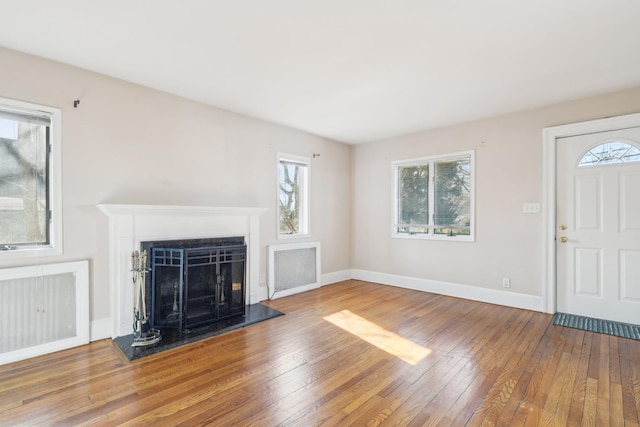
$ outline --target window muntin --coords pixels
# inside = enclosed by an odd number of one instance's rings
[[[474,152],[466,152],[442,156],[407,160],[394,162],[394,220],[393,237],[451,239],[473,241],[473,168]]]
[[[640,148],[628,140],[612,140],[600,144],[591,148],[583,155],[578,164],[578,167],[585,167],[612,164],[619,164],[623,163],[636,162],[640,161]]]
[[[298,156],[283,154],[279,154],[278,159],[278,238],[284,238],[295,237],[308,235],[309,231],[308,197],[309,189],[309,159]]]
[[[61,235],[60,204],[59,154],[54,157],[51,147],[59,144],[60,132],[60,110],[17,101],[0,98],[0,257],[57,254],[61,253]]]

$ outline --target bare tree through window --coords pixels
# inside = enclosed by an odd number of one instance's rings
[[[16,113],[0,115],[0,245],[22,245],[45,244],[49,243],[48,222],[48,159],[47,150],[49,125],[46,119],[26,116],[22,117]]]
[[[295,235],[306,234],[308,226],[307,199],[308,164],[303,160],[281,157],[279,161],[278,178],[278,189],[279,235],[284,236],[291,236]]]

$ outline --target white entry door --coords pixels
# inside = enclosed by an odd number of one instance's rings
[[[556,236],[557,270],[557,311],[561,312],[640,325],[640,127],[557,139],[557,213]]]

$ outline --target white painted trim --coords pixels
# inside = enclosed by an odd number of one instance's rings
[[[158,216],[193,216],[214,215],[237,216],[246,216],[259,215],[266,212],[268,208],[244,207],[228,207],[206,206],[168,205],[149,205],[127,204],[113,204],[106,203],[97,205],[99,209],[108,216],[119,215],[135,215]]]
[[[360,280],[427,292],[448,296],[482,302],[535,311],[542,311],[543,307],[542,297],[531,295],[511,292],[440,281],[410,277],[364,270],[352,269],[352,279]]]
[[[45,113],[50,119],[50,141],[51,150],[49,162],[49,188],[48,192],[51,216],[49,236],[51,242],[47,245],[22,247],[14,250],[0,251],[0,259],[37,258],[47,256],[54,256],[63,254],[62,187],[62,112],[60,108],[46,106],[5,98],[0,98],[0,103],[8,108],[12,107],[29,112]]]
[[[438,281],[358,269],[346,269],[322,275],[322,286],[333,284],[352,279],[393,286],[401,288],[416,290],[476,301],[541,312],[543,311],[543,297],[531,295],[454,283]]]
[[[326,273],[321,276],[321,286],[324,286],[348,280],[352,278],[352,269],[344,269],[346,270],[335,271],[337,272]]]
[[[0,280],[5,280],[71,273],[75,276],[76,318],[76,336],[48,343],[25,348],[0,354],[0,365],[30,358],[82,345],[88,343],[90,339],[89,300],[89,283],[88,260],[72,262],[29,266],[23,267],[0,269]]]
[[[259,286],[259,215],[269,210],[264,208],[197,206],[101,204],[97,206],[109,219],[109,277],[112,332],[112,338],[132,333],[132,318],[133,296],[130,290],[131,281],[128,263],[132,250],[140,248],[141,241],[172,240],[184,238],[196,238],[234,236],[244,236],[247,244],[247,303],[251,304],[266,299],[266,288]]]
[[[392,192],[391,211],[391,237],[401,239],[430,240],[475,243],[475,150],[469,150],[460,152],[424,157],[391,161]],[[428,233],[420,234],[398,233],[397,229],[398,219],[398,173],[399,167],[429,164],[429,174],[428,191],[429,195],[435,194],[435,164],[443,160],[457,160],[469,158],[469,173],[471,190],[470,195],[470,215],[471,219],[469,236],[458,235],[450,237],[446,235],[439,235],[434,232],[435,228],[434,217],[429,218],[429,229]],[[430,195],[428,202],[428,212],[435,212],[435,200]]]
[[[280,152],[278,152],[276,166],[276,231],[278,240],[300,239],[310,237],[311,233],[311,197],[310,193],[311,189],[311,159],[307,157]],[[305,165],[305,170],[302,178],[303,180],[301,191],[302,192],[300,216],[299,221],[299,226],[302,230],[296,234],[280,234],[280,165],[282,160],[287,160]]]
[[[112,318],[105,318],[101,319],[92,320],[90,326],[90,341],[92,342],[113,337],[112,336]]]
[[[270,299],[276,299],[296,294],[316,289],[320,288],[317,282],[312,284],[297,287],[280,291],[274,292]]]
[[[320,287],[342,282],[347,280],[352,279],[352,271],[349,269],[329,273],[323,274],[322,273],[321,278]],[[313,284],[311,285],[298,287],[293,289],[282,291],[275,293],[272,299],[275,299],[319,288],[318,284]]]
[[[556,250],[555,243],[556,221],[556,157],[557,139],[567,137],[635,127],[640,127],[640,112],[616,117],[600,119],[558,126],[543,129],[543,209],[542,213],[543,227],[543,256],[544,270],[542,287],[543,311],[547,313],[556,313],[556,294],[557,289],[556,274]]]
[[[321,245],[319,241],[311,242],[288,243],[269,245],[268,248],[267,268],[268,272],[268,281],[267,292],[272,292],[268,299],[274,299],[295,294],[306,291],[319,288],[322,284],[321,265]],[[281,291],[275,291],[275,268],[274,264],[275,256],[275,252],[299,249],[308,249],[315,248],[316,262],[316,282],[302,286],[298,286],[294,288]]]
[[[320,287],[315,283],[311,285],[305,286],[301,286],[294,289],[289,289],[285,291],[276,292],[270,299],[275,299],[285,297],[291,295],[316,289],[323,286],[332,285],[336,283],[344,282],[346,280],[352,279],[352,273],[350,269],[347,269],[324,274],[320,276]]]

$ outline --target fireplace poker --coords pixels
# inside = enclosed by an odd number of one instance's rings
[[[141,253],[134,251],[131,256],[132,270],[132,278],[134,291],[133,326],[133,340],[132,347],[151,345],[161,340],[161,336],[160,331],[150,328],[146,312],[146,300],[145,291],[146,273],[148,272],[147,263],[147,254],[145,250]]]
[[[177,300],[178,292],[178,284],[177,280],[174,284],[174,294],[173,301],[172,312],[167,315],[167,320],[168,322],[172,322],[178,320],[179,316]]]

